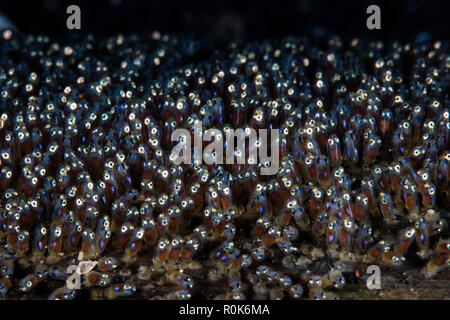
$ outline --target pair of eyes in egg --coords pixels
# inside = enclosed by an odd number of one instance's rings
[[[353,222],[348,220],[345,220],[344,222],[344,226],[349,229],[352,228],[353,224]],[[332,222],[330,222],[328,226],[329,229],[333,229],[338,226],[338,223]]]

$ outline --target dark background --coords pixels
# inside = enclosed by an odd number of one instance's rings
[[[404,0],[379,1],[375,0],[345,1],[303,0],[274,1],[252,0],[207,1],[171,0],[146,1],[142,0],[72,0],[68,1],[54,0],[0,0],[0,11],[12,20],[19,30],[34,34],[43,33],[58,35],[63,35],[68,32],[66,25],[66,9],[69,4],[76,4],[80,6],[82,15],[82,30],[77,32],[89,32],[99,34],[109,34],[117,32],[127,33],[132,32],[143,33],[155,30],[172,33],[192,33],[214,42],[226,41],[237,38],[254,39],[292,35],[320,36],[335,32],[345,38],[355,37],[375,37],[384,40],[396,40],[412,41],[423,38],[448,40],[450,0]],[[381,6],[382,30],[374,31],[366,29],[366,8],[373,3]]]

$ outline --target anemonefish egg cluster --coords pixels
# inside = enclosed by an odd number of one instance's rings
[[[4,30],[0,37],[0,297],[7,298],[42,296],[52,299],[71,299],[86,295],[94,299],[139,298],[166,299],[212,298],[229,299],[334,299],[359,267],[374,264],[387,268],[417,268],[423,277],[432,277],[449,267],[450,240],[448,227],[450,156],[449,41],[411,43],[347,40],[332,35],[322,42],[304,38],[228,43],[219,49],[195,38],[154,33],[147,35],[118,35],[102,38],[79,35],[68,41]],[[279,168],[275,175],[259,175],[262,164],[173,164],[171,133],[179,127],[192,131],[197,120],[206,128],[279,129]],[[93,260],[92,270],[84,274],[81,289],[67,288],[68,266]]]

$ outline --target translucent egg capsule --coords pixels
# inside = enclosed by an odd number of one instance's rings
[[[270,215],[271,213],[269,201],[267,197],[266,192],[262,191],[259,191],[255,190],[255,192],[251,197],[249,202],[247,206],[249,213],[260,216],[261,215],[268,214]]]
[[[417,147],[412,148],[408,156],[408,158],[412,166],[415,167],[420,166],[423,162],[426,152],[424,147],[420,145],[416,146]]]
[[[131,234],[130,238],[127,243],[125,249],[125,257],[135,257],[142,247],[144,239],[144,230],[143,226],[138,228],[134,229],[132,234]]]
[[[422,126],[422,139],[424,139],[424,137],[432,137],[436,135],[437,131],[437,127],[435,121],[432,120],[434,119],[425,119]],[[427,140],[426,138],[425,140]]]
[[[336,196],[331,199],[328,210],[330,217],[338,217],[336,218],[341,219],[343,218],[345,213],[344,208],[344,203],[342,198],[338,196]]]
[[[124,282],[126,283],[122,283],[114,284],[107,288],[105,292],[105,297],[109,300],[113,300],[117,298],[124,297],[133,296],[136,292],[136,285],[133,284],[129,282]]]
[[[156,222],[156,228],[158,236],[162,236],[166,234],[169,223],[169,218],[167,214],[159,214],[157,219]]]
[[[94,271],[90,271],[90,272],[86,274],[86,280],[89,285],[91,285],[103,287],[109,286],[111,282],[111,277],[107,274]]]
[[[76,221],[72,222],[68,229],[67,234],[66,238],[65,236],[64,248],[68,250],[73,250],[77,248],[79,243],[80,243],[81,238],[83,229],[82,225],[79,221]]]
[[[196,252],[200,247],[200,242],[197,238],[193,238],[185,241],[184,240],[183,247],[181,253],[181,258],[184,261],[190,260]]]
[[[17,236],[17,251],[16,255],[23,255],[27,253],[29,249],[30,245],[30,236],[28,231],[24,230],[20,230]]]
[[[33,256],[38,257],[45,255],[47,249],[48,241],[48,229],[42,224],[38,224],[35,229],[33,236]]]
[[[366,252],[372,243],[373,239],[372,234],[372,228],[370,225],[362,224],[364,225],[360,225],[360,226],[355,237],[355,245],[358,250],[364,252]]]
[[[1,260],[0,261],[0,273],[2,277],[2,279],[8,279],[12,277],[14,273],[14,259],[3,259]]]
[[[333,269],[330,270],[327,276],[328,278],[328,280],[332,287],[336,288],[337,289],[342,289],[345,285],[345,279],[341,271],[338,269],[333,268]]]
[[[158,238],[158,234],[154,220],[150,217],[145,217],[142,221],[142,226],[144,230],[144,234],[143,238],[145,242],[148,246],[153,246],[156,242]]]
[[[83,252],[83,256],[86,257],[90,257],[94,253],[94,249],[95,233],[89,228],[84,228],[86,229],[82,231],[82,236],[81,251]]]
[[[354,205],[355,213],[355,218],[359,221],[367,221],[368,217],[369,209],[369,199],[364,193],[360,193],[356,196]],[[381,208],[382,212],[384,211]]]
[[[434,184],[430,183],[426,183],[423,187],[423,189],[421,193],[421,197],[422,203],[425,208],[429,208],[434,207],[434,206],[436,202],[436,196],[437,190]]]
[[[377,189],[377,190],[385,192],[390,192],[391,190],[391,186],[389,182],[389,175],[386,175],[386,169],[381,167],[377,165],[374,165],[371,171],[374,182]]]
[[[405,120],[403,120],[398,124],[398,128],[396,131],[400,132],[403,136],[405,140],[406,145],[409,146],[411,145],[412,134],[412,130],[410,122]]]
[[[399,174],[404,176],[400,176],[400,179],[405,178],[405,177],[412,181],[413,181],[417,180],[416,173],[411,164],[410,160],[406,157],[401,157],[403,158],[399,158],[398,163],[394,163],[394,174],[398,176]]]
[[[305,209],[299,205],[295,207],[295,211],[293,213],[293,218],[297,226],[303,231],[308,230],[310,219],[306,212],[305,213]]]
[[[106,248],[109,242],[112,235],[111,224],[111,222],[109,216],[104,216],[100,217],[97,222],[97,225],[95,233],[94,248],[95,255],[98,255],[102,253]]]
[[[156,250],[153,258],[153,262],[156,266],[160,266],[165,263],[168,256],[169,251],[170,247],[170,241],[167,239],[163,239],[159,240],[156,246]]]
[[[351,249],[354,243],[354,235],[358,228],[358,226],[354,219],[350,217],[346,217],[344,220],[340,229],[339,238],[339,240],[341,248],[347,249]]]
[[[439,150],[440,149],[438,141],[436,138],[433,138],[428,140],[424,143],[425,151],[427,158],[435,160],[438,156]]]
[[[98,260],[98,264],[97,265],[100,271],[104,272],[108,272],[114,270],[118,265],[118,261],[113,257],[102,257]]]
[[[436,165],[437,169],[436,175],[435,184],[443,190],[447,187],[447,189],[450,181],[450,152],[445,151],[441,155],[438,160]]]
[[[259,189],[262,190],[267,190],[267,193],[269,197],[269,201],[273,210],[277,211],[281,209],[284,202],[283,197],[285,198],[287,196],[287,192],[284,188],[280,190],[280,183],[274,179],[272,179],[268,184],[264,184],[264,189]],[[287,182],[290,183],[290,181],[288,182],[288,178],[287,176],[283,176],[278,180],[282,180],[280,182],[282,183]]]
[[[299,207],[298,203],[296,199],[289,199],[284,205],[280,213],[276,216],[275,221],[276,222],[278,226],[283,226],[288,225],[291,219],[296,213],[296,211]]]
[[[68,203],[67,198],[64,194],[61,194],[56,197],[53,212],[53,220],[56,222],[61,222],[66,214],[67,214],[68,207]]]
[[[223,232],[225,237],[227,240],[231,240],[235,237],[237,230],[235,225],[231,223],[226,223],[223,228]]]
[[[328,138],[327,145],[327,152],[328,158],[330,162],[331,167],[336,167],[340,166],[342,161],[341,148],[340,141],[338,136],[333,134]]]
[[[202,188],[200,184],[201,183],[195,182],[197,183],[193,183],[189,188],[189,193],[194,202],[195,206],[195,211],[200,211],[203,206],[203,200],[204,198],[202,192]]]
[[[168,275],[168,277],[169,281],[178,286],[185,289],[192,289],[194,285],[194,281],[191,276],[190,276],[183,271],[184,270],[180,270],[178,271],[174,271]]]
[[[118,190],[127,189],[132,183],[132,181],[131,177],[129,173],[129,168],[127,164],[119,162],[115,165],[114,169],[118,179],[119,184],[122,189]],[[124,157],[126,156],[121,155]]]
[[[307,280],[308,287],[311,289],[318,289],[323,288],[325,284],[322,278],[322,276],[316,275],[311,275],[313,276],[309,276]]]
[[[253,239],[256,239],[261,237],[266,231],[270,225],[270,221],[269,218],[265,217],[261,217],[257,219],[257,220],[251,231],[251,235]]]
[[[369,203],[369,207],[373,210],[374,207],[376,207],[376,196],[377,192],[375,186],[375,182],[371,179],[368,177],[366,177],[361,180],[361,190],[368,199]]]
[[[320,155],[316,160],[317,175],[318,181],[318,182],[322,188],[326,188],[330,186],[331,180],[331,176],[329,162],[328,158],[324,155]]]
[[[119,233],[114,236],[113,239],[113,246],[117,248],[123,248],[130,238],[130,237],[132,233],[135,228],[134,224],[133,224],[129,222],[125,222],[120,228]]]
[[[0,295],[3,296],[8,292],[11,287],[11,279],[3,278],[1,279],[0,280]]]
[[[145,197],[151,197],[155,192],[153,181],[146,179],[144,180],[142,180],[140,185],[142,194]]]
[[[309,211],[311,215],[313,215],[323,209],[323,203],[324,195],[323,191],[319,188],[318,187],[314,187],[311,191],[311,198],[309,202]]]
[[[65,280],[67,279],[67,271],[66,267],[59,265],[54,265],[49,267],[48,268],[48,276],[53,279],[66,281]]]
[[[398,130],[397,130],[393,132],[392,138],[393,150],[396,156],[403,156],[407,155],[408,152],[406,138],[403,133]]]
[[[416,229],[412,227],[411,227],[400,231],[397,244],[395,245],[394,250],[397,254],[404,255],[412,243],[414,242]]]
[[[164,296],[164,299],[169,300],[187,300],[191,299],[191,292],[190,294],[188,290],[176,290],[178,291],[173,291]]]
[[[195,209],[195,205],[194,200],[189,196],[187,196],[180,199],[179,204],[181,212],[181,221],[182,226],[187,226],[190,222]]]
[[[172,190],[171,195],[170,193],[169,197],[172,202],[179,202],[181,197],[182,197],[185,192],[184,185],[183,181],[179,178],[174,178],[171,183],[170,190]]]
[[[417,191],[415,184],[411,181],[407,179],[404,183],[401,190],[402,198],[405,204],[406,209],[411,213],[409,214],[417,214],[419,209],[419,207]]]
[[[381,258],[385,252],[389,250],[387,243],[384,242],[386,241],[381,240],[369,248],[369,249],[366,254],[367,257],[372,261],[374,261]]]
[[[207,203],[207,205],[212,206],[217,209],[221,208],[219,193],[217,189],[213,186],[211,186],[206,189],[205,199]]]
[[[394,203],[390,194],[384,193],[383,192],[379,194],[379,200],[378,204],[380,209],[380,211],[386,224],[394,224],[396,223],[399,216],[398,212],[394,205]]]
[[[358,151],[356,138],[355,134],[351,131],[347,131],[344,136],[343,142],[344,146],[344,152],[345,156],[344,157],[345,161],[346,161],[351,164],[357,164],[359,160],[359,155]]]
[[[167,194],[163,193],[157,197],[156,202],[155,209],[156,207],[157,212],[165,212],[167,208],[168,210],[169,204],[169,198]]]
[[[243,123],[247,116],[247,109],[242,101],[232,101],[231,104],[232,112],[231,119],[231,123],[232,123],[234,127],[240,127]]]
[[[259,266],[258,266],[255,272],[256,276],[261,280],[266,280],[269,275],[272,271],[273,270],[269,267],[265,265],[261,265]]]
[[[37,276],[33,274],[29,274],[19,282],[19,290],[24,293],[28,293],[35,289],[40,280]]]
[[[428,209],[425,214],[424,216],[426,223],[425,225],[431,237],[442,232],[445,228],[446,224],[440,213],[432,209]]]
[[[331,220],[330,222],[329,220],[327,227],[325,231],[326,243],[328,247],[334,248],[338,246],[339,244],[340,224],[338,220]]]
[[[2,147],[4,147],[1,154],[2,161],[3,161],[9,165],[10,165],[15,161],[17,157],[17,153],[16,140],[14,133],[11,131],[6,131],[4,135],[4,137]]]
[[[87,227],[95,228],[97,220],[99,217],[100,213],[98,209],[95,205],[88,205],[84,208],[84,217],[82,217],[83,224]],[[85,199],[87,205],[88,200],[88,195]]]
[[[251,116],[249,124],[250,127],[256,130],[259,129],[264,128],[267,120],[264,112],[262,108],[256,108]]]
[[[382,141],[379,137],[374,135],[368,135],[367,139],[366,136],[367,132],[364,133],[363,148],[363,160],[365,164],[371,164],[376,161],[375,160],[380,150]]]
[[[140,206],[139,210],[140,220],[142,221],[146,219],[154,217],[153,216],[153,214],[156,203],[155,204],[156,200],[154,197],[149,197],[145,199]]]
[[[19,192],[23,193],[26,197],[30,197],[40,186],[41,181],[39,180],[39,176],[38,176],[34,173],[32,168],[29,166],[25,166],[22,170],[17,183],[17,187]]]
[[[125,211],[126,206],[125,202],[121,199],[117,199],[112,203],[111,210],[112,229],[114,232],[118,232],[125,219]]]
[[[382,262],[390,266],[398,267],[404,265],[406,261],[406,258],[402,255],[400,255],[398,254],[393,251],[387,251],[382,257]]]
[[[164,122],[163,131],[163,141],[162,139],[163,145],[167,148],[169,148],[172,144],[171,140],[172,134],[175,130],[177,126],[177,122],[174,119],[170,118]]]
[[[262,240],[262,244],[267,247],[268,247],[275,243],[281,239],[281,229],[277,226],[270,226],[267,231],[265,235],[264,234],[261,240]]]
[[[229,209],[233,204],[232,191],[228,183],[224,182],[226,183],[219,183],[218,187],[220,206],[225,209]]]
[[[314,133],[310,133],[311,131],[315,132],[315,127],[309,126],[311,127],[307,127],[304,131],[305,138],[303,138],[303,145],[304,153],[306,154],[310,153],[314,158],[319,156],[321,154],[321,150],[318,143],[314,137]]]
[[[402,172],[400,163],[393,163],[392,165],[388,167],[389,173],[390,182],[391,186],[391,190],[393,190],[396,194],[400,190],[403,177],[402,176]]]
[[[235,246],[234,242],[230,241],[225,241],[216,249],[211,252],[210,255],[211,258],[224,263],[231,263],[229,262],[233,260],[233,255],[237,253],[235,250]]]
[[[131,224],[135,227],[138,225],[140,216],[140,212],[137,208],[136,206],[130,206],[127,210],[125,214],[125,222],[129,222]]]
[[[295,256],[293,254],[298,252],[298,248],[289,240],[284,240],[281,238],[277,241],[278,248],[284,255],[284,259],[283,257],[282,262],[283,266],[289,269],[294,267],[295,260]]]
[[[443,253],[445,254],[438,255],[438,256],[431,259],[427,264],[421,271],[421,272],[424,276],[428,278],[432,277],[438,273],[449,268],[450,264],[450,258],[448,253]]]
[[[357,135],[359,134],[363,123],[363,118],[361,114],[357,113],[350,117],[349,130]]]
[[[81,161],[74,150],[70,149],[69,149],[65,151],[64,156],[64,162],[70,165],[70,172],[71,172],[75,175],[77,175],[81,173],[85,168],[85,164]]]
[[[179,237],[175,237],[171,242],[168,254],[168,258],[167,261],[171,263],[175,262],[180,259],[182,253],[184,248],[184,243],[185,243],[184,239],[183,239]]]
[[[290,148],[291,149],[290,151],[293,155],[295,160],[301,162],[302,160],[302,139],[300,134],[296,131],[291,137]]]
[[[48,269],[46,265],[41,263],[36,266],[34,270],[34,275],[40,280],[38,281],[43,281],[47,280],[48,276]]]
[[[56,289],[49,295],[48,300],[71,300],[75,298],[75,290],[68,289],[66,286],[63,286],[63,287]]]
[[[13,172],[10,167],[4,166],[1,168],[0,175],[0,192],[3,193],[10,185],[13,180]]]
[[[60,225],[56,225],[50,229],[49,236],[48,247],[48,251],[50,255],[58,255],[62,252],[63,246],[63,229]]]
[[[334,180],[334,184],[339,192],[351,192],[352,190],[352,180],[351,176],[345,173],[342,173],[340,176],[335,179]]]
[[[90,171],[93,175],[95,177],[101,176],[100,175],[102,171],[104,158],[103,149],[101,145],[92,145],[89,151],[89,160],[88,164]]]
[[[239,271],[235,269],[233,269],[229,271],[228,276],[228,285],[231,292],[236,293],[241,291],[242,289],[242,284],[241,275]]]
[[[333,183],[335,183],[338,178],[342,177],[343,174],[345,174],[345,171],[343,167],[341,166],[340,166],[333,169],[332,174]]]
[[[222,210],[214,210],[216,211],[212,211],[211,221],[212,229],[212,234],[215,236],[222,237],[224,232],[224,228],[227,222],[227,218]]]

